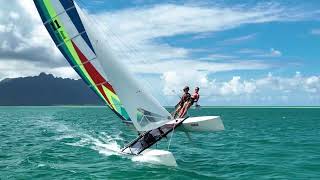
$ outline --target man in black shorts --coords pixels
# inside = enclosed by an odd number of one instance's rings
[[[182,108],[183,108],[185,103],[189,101],[191,97],[191,94],[189,92],[189,87],[187,86],[186,85],[183,89],[184,94],[182,96],[178,104],[178,106],[174,113],[173,117],[176,118],[176,117],[180,112]]]

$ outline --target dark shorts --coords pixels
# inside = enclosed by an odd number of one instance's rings
[[[190,102],[191,106],[190,104],[191,107],[194,103],[195,102],[193,98],[191,98]]]

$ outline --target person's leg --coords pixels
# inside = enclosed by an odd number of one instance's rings
[[[174,118],[176,118],[180,111],[182,107],[180,104],[175,111],[173,115]]]
[[[191,103],[189,102],[190,101],[186,102],[180,112],[179,118],[183,118],[187,111],[190,106]]]

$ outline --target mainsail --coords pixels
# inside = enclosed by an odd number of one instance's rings
[[[43,22],[45,26],[56,45],[64,56],[79,75],[88,85],[108,106],[116,114],[122,119],[127,122],[132,122],[138,131],[147,131],[161,126],[171,119],[170,113],[164,108],[160,104],[157,100],[145,91],[133,77],[133,75],[126,69],[124,64],[115,58],[101,35],[103,34],[96,26],[80,9],[73,0],[34,0],[36,6]]]

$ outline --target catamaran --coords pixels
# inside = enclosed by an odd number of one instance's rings
[[[120,153],[131,155],[138,157],[151,157],[149,162],[171,166],[177,166],[176,161],[172,153],[166,150],[155,149],[151,149],[151,147],[169,134],[175,131],[194,132],[211,132],[224,130],[224,126],[219,116],[209,116],[178,118],[174,119],[170,113],[149,93],[139,83],[121,60],[114,55],[109,45],[102,36],[103,32],[94,22],[77,4],[74,0],[33,0],[45,27],[50,35],[56,46],[61,52],[72,67],[83,80],[120,119],[125,123],[132,124],[139,133],[138,137],[123,147]]]

